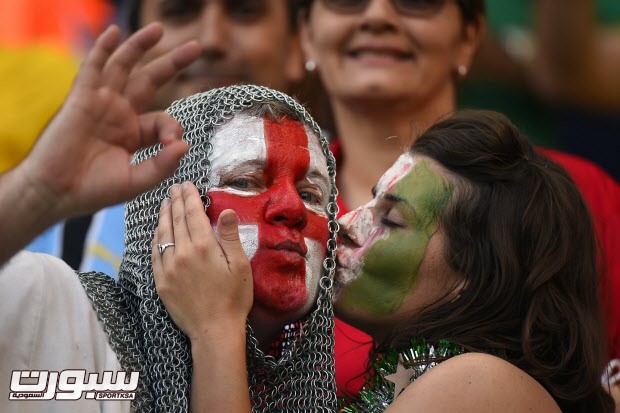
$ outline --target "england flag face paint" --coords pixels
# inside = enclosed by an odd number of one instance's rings
[[[208,215],[214,224],[222,210],[233,208],[239,216],[242,245],[251,262],[254,281],[254,305],[271,312],[302,315],[309,310],[315,300],[329,233],[325,211],[330,192],[327,164],[317,137],[300,123],[289,119],[275,120],[240,114],[217,130],[212,139],[213,148],[210,178],[213,186],[208,194],[211,199]]]

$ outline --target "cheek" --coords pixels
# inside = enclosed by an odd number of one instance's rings
[[[384,316],[392,314],[399,309],[404,299],[412,289],[417,279],[418,271],[428,244],[428,238],[423,234],[413,234],[400,231],[393,231],[377,241],[367,250],[362,259],[363,263],[358,278],[349,284],[343,292],[341,302],[364,311],[375,316]]]
[[[280,68],[285,58],[285,54],[286,50],[282,47],[273,48],[273,45],[282,44],[282,39],[288,38],[289,34],[284,31],[281,27],[269,28],[267,23],[263,23],[253,28],[251,27],[246,30],[236,30],[234,34],[234,39],[229,43],[234,45],[234,50],[230,50],[231,54],[235,55],[239,61],[249,65],[256,71],[267,73],[272,76],[280,72]],[[274,69],[278,72],[273,73]]]
[[[321,55],[327,55],[337,50],[342,47],[349,31],[349,27],[348,19],[344,17],[326,16],[325,14],[315,13],[317,15],[312,17],[313,22],[320,21],[320,24],[315,23],[310,26],[311,30],[310,43],[317,54]]]
[[[221,212],[227,209],[232,209],[237,213],[240,223],[258,223],[261,215],[262,208],[264,203],[259,196],[254,196],[244,197],[230,194],[224,191],[209,191],[208,195],[211,200],[211,204],[207,210],[207,215],[211,221],[212,225],[215,225]]]
[[[147,51],[141,61],[145,63],[152,61],[155,57],[159,57],[165,53],[170,51],[187,41],[192,40],[196,36],[192,36],[192,32],[186,28],[182,29],[165,27],[164,34],[159,42],[152,48]],[[157,21],[155,19],[151,21]]]
[[[325,255],[326,248],[326,244],[329,238],[328,219],[322,216],[316,214],[312,212],[308,212],[308,222],[305,228],[301,232],[302,236],[305,238],[311,239],[316,242],[322,247],[323,251],[323,255]]]
[[[419,41],[420,57],[430,59],[436,62],[442,61],[444,66],[434,66],[435,70],[439,69],[441,71],[452,68],[445,65],[449,65],[458,53],[458,49],[460,45],[460,34],[453,29],[447,30],[438,30],[443,26],[437,26],[425,28],[418,31],[419,34],[415,36]]]

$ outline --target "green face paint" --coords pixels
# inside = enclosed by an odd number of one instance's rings
[[[375,316],[383,316],[392,314],[399,309],[404,299],[416,284],[419,269],[426,252],[430,239],[438,227],[438,217],[452,194],[453,186],[431,168],[428,160],[415,160],[408,154],[404,154],[397,162],[382,178],[378,186],[375,199],[368,204],[351,213],[353,218],[342,217],[348,230],[357,238],[361,248],[352,250],[345,247],[339,254],[340,261],[348,267],[349,276],[354,279],[344,286],[338,300],[338,305],[354,311],[360,311]],[[392,220],[399,225],[394,228]]]

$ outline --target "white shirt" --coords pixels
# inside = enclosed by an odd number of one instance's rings
[[[122,369],[116,355],[108,343],[107,337],[75,272],[61,260],[49,255],[32,253],[24,251],[16,255],[0,271],[0,412],[7,413],[19,412],[26,413],[43,411],[53,413],[79,412],[84,413],[130,413],[130,401],[98,401],[82,397],[77,401],[9,400],[12,370],[43,370],[59,372],[69,369],[81,369],[89,373],[116,372]]]

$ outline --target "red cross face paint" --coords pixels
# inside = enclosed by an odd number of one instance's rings
[[[274,120],[240,114],[214,132],[212,140],[213,148],[210,179],[213,185],[208,194],[212,200],[207,214],[213,223],[224,209],[233,208],[239,216],[241,242],[252,266],[254,282],[254,307],[275,314],[290,316],[292,320],[306,313],[314,303],[329,235],[325,210],[330,192],[327,164],[317,137],[301,123],[288,119]]]

